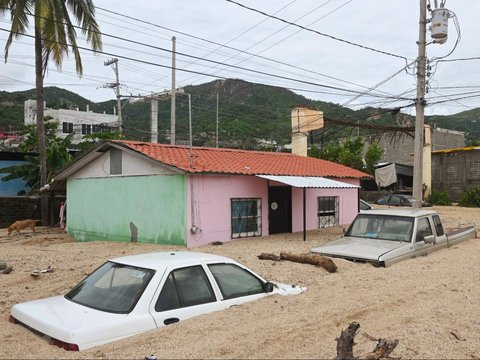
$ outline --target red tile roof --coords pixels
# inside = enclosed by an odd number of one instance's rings
[[[314,158],[295,155],[288,153],[252,151],[233,149],[198,147],[192,147],[192,165],[190,165],[190,147],[142,142],[117,140],[112,142],[127,147],[162,163],[190,173],[209,173],[255,175],[314,176],[342,178],[358,178],[370,177],[369,175],[360,171],[328,161]]]

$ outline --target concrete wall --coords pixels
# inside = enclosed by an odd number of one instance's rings
[[[447,192],[453,201],[459,201],[465,189],[471,189],[480,186],[480,150],[473,150],[469,151],[459,151],[444,153],[432,153],[432,191]]]
[[[379,146],[384,152],[381,159],[381,162],[394,162],[407,165],[413,165],[414,141],[413,137],[400,133],[394,136],[391,134],[384,134],[379,141]],[[456,148],[460,148],[465,146],[465,136],[463,132],[438,128],[431,128],[431,135],[432,151]]]
[[[28,219],[41,219],[40,208],[40,198],[37,196],[17,196],[15,197],[0,197],[0,228],[9,227],[14,221]],[[60,203],[66,199],[62,194],[54,197],[48,197],[48,220],[50,226],[58,226],[59,218],[59,213]]]
[[[178,245],[186,245],[186,182],[184,174],[170,176],[137,176],[101,178],[71,179],[67,180],[67,231],[78,241],[106,240]]]

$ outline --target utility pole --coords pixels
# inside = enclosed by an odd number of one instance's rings
[[[167,99],[172,96],[172,92],[169,90],[164,90],[164,91],[145,96],[131,97],[130,96],[129,103],[134,103],[147,101],[151,101],[151,143],[158,143],[158,100],[163,100]],[[180,94],[185,94],[183,88],[175,89],[175,93]]]
[[[426,15],[427,11],[426,0],[420,0],[419,33],[417,67],[417,87],[416,112],[414,146],[414,162],[413,185],[413,198],[412,207],[419,208],[422,206],[422,200],[423,180],[422,176],[423,162],[423,143],[425,98],[424,100],[425,90],[426,56],[426,24],[427,20]]]
[[[154,143],[158,143],[158,99],[152,99],[151,102],[151,142]]]
[[[172,69],[171,104],[171,128],[170,132],[171,140],[171,145],[175,145],[176,139],[176,86],[175,72],[176,62],[176,38],[172,36]]]
[[[217,99],[216,106],[216,146],[218,149],[218,143],[219,133],[218,129],[219,125],[219,119],[218,115],[219,109],[219,95],[217,91],[216,101]]]
[[[114,58],[110,60],[103,63],[106,67],[111,65],[115,72],[116,78],[116,83],[114,83],[108,84],[108,87],[112,88],[116,88],[117,108],[118,117],[119,131],[120,135],[122,132],[122,109],[120,95],[119,69],[118,68],[118,58]]]

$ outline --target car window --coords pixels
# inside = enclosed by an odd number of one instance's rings
[[[367,203],[361,200],[359,202],[359,206],[360,210],[369,210],[373,208]]]
[[[357,216],[345,235],[347,236],[371,239],[376,239],[397,241],[410,242],[413,230],[413,219],[408,217],[377,215],[363,213]]]
[[[222,293],[224,299],[230,299],[264,292],[263,282],[250,272],[234,264],[213,264],[208,266],[214,277]]]
[[[403,205],[407,206],[411,206],[411,202],[409,198],[405,197],[401,197],[401,201]]]
[[[168,275],[155,306],[155,310],[158,312],[207,303],[216,301],[216,299],[210,283],[202,267],[199,265],[174,270]]]
[[[389,202],[389,204],[394,205],[401,205],[401,198],[397,196],[391,196]]]
[[[423,241],[425,236],[433,235],[432,229],[429,221],[428,218],[420,218],[419,220],[418,218],[417,229],[416,240],[417,242],[422,241]]]
[[[444,235],[444,231],[442,223],[440,217],[437,215],[432,216],[435,227],[437,236],[441,236]]]
[[[154,274],[154,270],[140,268],[112,262],[107,262],[96,270],[65,295],[66,298],[76,303],[103,311],[117,313],[129,313],[135,305]]]

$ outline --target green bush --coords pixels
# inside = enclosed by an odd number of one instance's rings
[[[460,205],[468,207],[480,207],[480,187],[478,186],[473,189],[469,190],[465,189],[463,194],[460,200]]]
[[[432,191],[431,195],[427,197],[427,201],[434,205],[451,205],[452,203],[451,199],[448,193],[446,192],[440,192]]]

